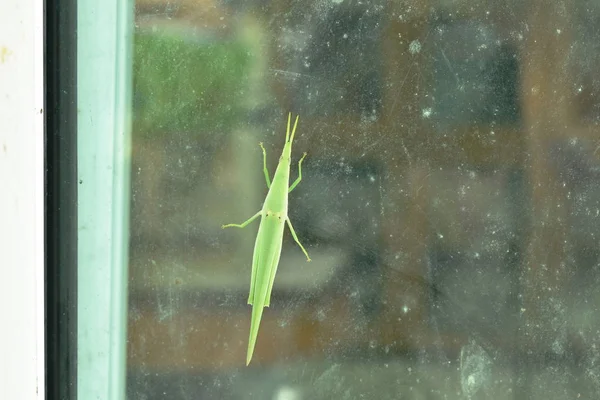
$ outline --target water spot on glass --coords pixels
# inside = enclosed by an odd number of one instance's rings
[[[413,40],[409,45],[409,52],[412,54],[420,53],[422,46],[419,40]]]

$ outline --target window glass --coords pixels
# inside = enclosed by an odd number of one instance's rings
[[[268,399],[528,398],[590,398],[600,390],[600,78],[597,67],[600,61],[600,7],[596,1],[385,1],[381,0],[241,1],[136,0],[133,58],[133,114],[127,364],[127,390],[129,399],[253,398]],[[252,360],[245,366],[252,309],[248,304],[254,246],[260,222],[258,218],[243,229],[222,229],[222,224],[242,223],[262,208],[268,189],[263,172],[263,144],[271,181],[283,148],[289,111],[299,119],[292,150],[290,183],[295,181],[303,152],[302,180],[289,195],[289,219],[312,261],[308,263],[286,224],[282,240],[281,256],[268,307],[264,311]]]

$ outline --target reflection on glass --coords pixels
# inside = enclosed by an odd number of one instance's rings
[[[566,6],[541,2],[398,2],[341,0],[246,2],[137,0],[136,14],[128,365],[129,398],[390,399],[406,398],[507,399],[589,398],[600,391],[600,170],[600,77],[593,66],[600,57],[598,29],[600,6],[584,0]],[[309,264],[287,230],[271,303],[264,313],[252,364],[244,366],[251,312],[247,303],[252,252],[258,222],[241,231],[222,231],[221,224],[247,219],[259,209],[266,193],[259,142],[265,143],[271,173],[281,151],[288,110],[300,114],[291,173],[304,150],[303,181],[290,196],[290,217],[313,261]]]

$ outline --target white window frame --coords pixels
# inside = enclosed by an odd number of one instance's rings
[[[44,120],[43,107],[44,103],[43,2],[31,0],[2,0],[0,4],[0,273],[0,306],[2,318],[0,334],[0,399],[45,399],[44,343]]]

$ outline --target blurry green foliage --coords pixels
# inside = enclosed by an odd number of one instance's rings
[[[250,61],[249,49],[239,42],[215,42],[203,43],[184,37],[161,33],[144,33],[136,33],[134,47],[134,112],[133,121],[134,135],[148,138],[175,132],[183,132],[201,135],[226,133],[238,121],[242,109],[243,99],[247,92],[248,72]]]

